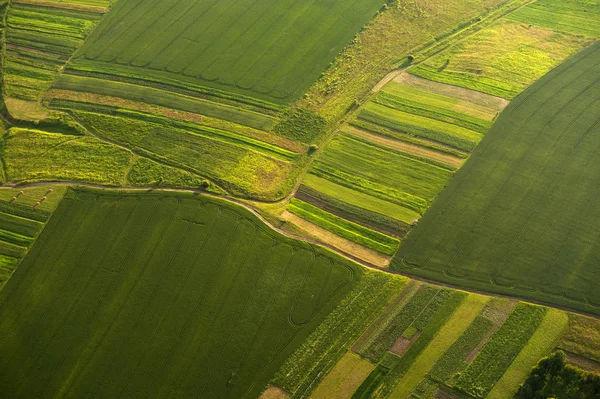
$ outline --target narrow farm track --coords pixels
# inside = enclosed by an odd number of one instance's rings
[[[133,192],[153,192],[151,191],[182,193],[192,193],[220,199],[242,207],[249,211],[270,229],[287,237],[315,245],[319,247],[325,248],[349,260],[369,269],[385,273],[407,277],[414,280],[444,287],[485,295],[502,298],[515,299],[527,302],[555,308],[595,318],[600,319],[600,316],[590,313],[556,305],[548,302],[532,300],[528,298],[492,293],[481,290],[471,289],[455,285],[449,284],[407,273],[387,268],[382,268],[360,259],[333,246],[310,238],[293,234],[279,228],[275,226],[267,220],[254,208],[245,202],[229,197],[198,190],[174,188],[114,187],[71,181],[73,182],[41,182],[18,185],[8,185],[0,186],[0,190],[50,186],[76,186],[99,189]]]

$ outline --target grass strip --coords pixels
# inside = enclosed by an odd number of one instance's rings
[[[293,198],[287,209],[290,212],[302,218],[328,230],[341,237],[365,246],[369,248],[388,255],[393,255],[400,242],[398,239],[385,235],[329,213],[303,201]]]
[[[410,369],[405,373],[396,386],[390,397],[393,398],[407,398],[438,360],[464,332],[472,321],[476,318],[490,298],[475,294],[469,294],[466,298],[448,320],[414,362]]]
[[[489,399],[501,399],[514,396],[519,386],[527,377],[532,369],[542,357],[549,354],[568,327],[568,316],[565,312],[555,309],[549,309],[541,323],[526,345],[490,392],[486,398]]]

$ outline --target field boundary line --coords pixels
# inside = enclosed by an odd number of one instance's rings
[[[486,291],[473,288],[462,287],[450,283],[446,283],[423,277],[406,272],[379,267],[336,248],[328,244],[309,238],[293,234],[280,229],[266,219],[249,204],[238,199],[195,189],[160,188],[144,187],[114,187],[74,181],[56,181],[54,182],[40,182],[15,185],[0,186],[0,190],[9,189],[57,185],[92,188],[110,191],[139,192],[154,192],[199,194],[211,198],[215,198],[244,208],[250,212],[271,230],[284,236],[331,251],[337,255],[369,269],[380,272],[406,277],[418,281],[428,283],[435,286],[451,288],[456,290],[501,298],[512,299],[562,310],[594,318],[600,319],[600,315],[546,302],[518,296]]]

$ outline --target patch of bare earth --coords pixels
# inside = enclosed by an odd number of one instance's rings
[[[448,392],[442,388],[438,388],[434,394],[435,399],[453,399],[460,398],[460,396],[454,395]]]
[[[562,350],[566,353],[568,363],[575,366],[587,371],[598,373],[600,373],[600,362],[596,361],[574,353]]]
[[[415,145],[377,135],[352,126],[345,126],[344,131],[356,136],[387,147],[426,158],[438,161],[447,165],[459,168],[465,160],[448,154],[445,154]]]
[[[258,399],[286,399],[291,398],[291,395],[282,389],[273,385],[270,385],[261,395]]]
[[[348,254],[378,267],[388,267],[391,258],[384,255],[338,236],[334,234],[287,211],[284,211],[281,216],[282,219],[292,224],[311,237],[322,243],[330,245]]]
[[[414,295],[421,286],[421,283],[415,280],[410,280],[406,286],[386,307],[377,318],[368,328],[355,343],[352,348],[353,351],[357,353],[365,346],[372,337],[378,336],[381,331],[387,326],[387,321],[393,318],[389,315],[394,315],[398,313]]]
[[[432,81],[425,79],[404,72],[392,79],[396,82],[434,93],[449,96],[483,106],[491,108],[497,111],[501,111],[509,104],[508,100],[498,97],[468,89],[460,87]]]
[[[418,331],[409,339],[405,338],[401,335],[397,340],[392,346],[389,351],[401,357],[415,341],[422,332]]]

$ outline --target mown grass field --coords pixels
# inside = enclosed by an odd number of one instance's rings
[[[184,2],[169,0],[165,1],[136,1],[118,2],[90,38],[78,52],[74,65],[81,65],[100,72],[107,71],[118,74],[138,73],[147,74],[262,98],[278,103],[288,104],[298,98],[379,9],[385,3],[381,0],[355,1],[351,0],[320,2],[264,1],[200,1]]]
[[[600,91],[599,76],[600,45],[596,44],[554,70],[513,101],[486,135],[483,142],[402,246],[392,264],[393,269],[457,285],[524,297],[600,314],[600,291],[595,283],[600,272],[597,266],[598,208],[596,198],[599,179],[597,168],[593,167],[599,147],[600,105],[597,100]]]
[[[248,212],[220,200],[171,194],[132,194],[76,189],[68,192],[39,239],[0,295],[0,345],[3,353],[0,382],[2,392],[11,392],[11,396],[34,397],[40,395],[115,397],[177,396],[182,397],[256,397],[294,349],[298,348],[336,306],[359,282],[363,273],[360,268],[309,245],[286,238],[271,231]]]

